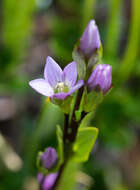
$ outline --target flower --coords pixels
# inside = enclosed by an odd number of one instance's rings
[[[44,174],[38,173],[37,177],[38,181],[38,182],[40,185],[42,190],[52,190],[52,188],[58,175],[58,173],[53,173],[49,174],[46,176],[42,175]]]
[[[87,82],[87,84],[90,90],[98,88],[103,92],[103,94],[107,93],[111,86],[112,80],[112,66],[105,64],[98,64],[93,71]]]
[[[94,20],[91,20],[85,30],[80,40],[80,50],[82,51],[85,56],[89,58],[97,49],[99,49],[101,44],[100,37],[99,33],[98,28]]]
[[[57,154],[55,149],[51,147],[48,147],[44,153],[42,154],[41,159],[42,164],[44,168],[49,169],[50,169],[56,164],[57,160]]]
[[[29,84],[31,87],[41,94],[45,96],[47,96],[51,98],[62,99],[62,100],[66,98],[66,97],[70,95],[82,86],[84,82],[82,81],[84,80],[79,80],[76,84],[77,76],[77,72],[76,63],[74,62],[72,62],[65,67],[63,71],[62,70],[58,64],[50,57],[48,56],[47,58],[45,67],[44,72],[44,79],[41,78],[30,81]]]

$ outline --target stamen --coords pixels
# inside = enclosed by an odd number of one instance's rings
[[[68,92],[69,90],[68,86],[63,82],[59,82],[59,84],[58,82],[54,89],[55,93],[62,92]]]

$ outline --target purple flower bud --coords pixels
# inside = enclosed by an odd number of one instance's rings
[[[45,177],[42,173],[38,173],[37,178],[38,182],[40,185],[42,190],[52,190],[53,186],[58,175],[58,173],[53,173],[49,174],[46,176]]]
[[[55,149],[50,147],[48,148],[47,148],[45,152],[42,154],[41,159],[43,167],[47,169],[50,169],[56,164],[57,160],[57,154]]]
[[[85,30],[80,40],[80,49],[84,54],[88,59],[97,49],[99,49],[101,44],[100,37],[99,33],[98,28],[94,20],[91,20]]]
[[[42,190],[54,190],[52,188],[54,184],[58,174],[57,173],[54,173],[50,174],[46,176],[42,185]]]
[[[98,64],[93,71],[90,77],[89,78],[87,83],[90,90],[94,89],[99,88],[103,93],[104,94],[110,89],[112,81],[112,66],[105,64]]]

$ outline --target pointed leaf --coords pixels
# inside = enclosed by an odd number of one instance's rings
[[[74,161],[79,162],[84,162],[88,160],[90,153],[92,150],[96,140],[98,133],[98,129],[93,127],[87,127],[85,128],[80,128],[78,132],[76,142],[74,143],[73,150],[75,154],[74,153],[73,159]]]

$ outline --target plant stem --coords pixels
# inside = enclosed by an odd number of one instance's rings
[[[81,121],[76,121],[75,115],[75,111],[79,109],[80,104],[84,89],[84,87],[82,87],[78,92],[78,94],[76,98],[76,101],[73,112],[72,117],[71,123],[69,125],[69,115],[67,114],[65,114],[65,118],[64,131],[63,137],[64,151],[64,162],[60,167],[58,172],[58,176],[52,189],[55,190],[56,190],[59,184],[60,179],[63,174],[64,170],[66,167],[72,152],[72,145],[75,141],[77,134],[78,128]],[[85,115],[87,113],[83,112],[82,112],[81,116],[81,120]]]
[[[63,141],[64,145],[66,142],[67,137],[68,139],[68,134],[69,120],[69,115],[67,114],[65,114],[65,119],[64,130]]]

